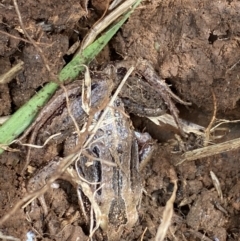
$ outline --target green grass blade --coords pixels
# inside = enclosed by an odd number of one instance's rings
[[[11,143],[15,139],[30,125],[40,110],[44,105],[51,97],[59,86],[56,83],[50,82],[46,85],[25,104],[14,113],[0,128],[0,144],[7,145]],[[113,26],[93,43],[85,49],[84,49],[82,53],[76,56],[70,63],[65,66],[59,74],[59,79],[63,82],[67,80],[74,80],[83,70],[82,64],[88,65],[106,45],[119,29],[122,25],[128,18],[134,9],[142,0],[137,0],[136,3],[131,10],[126,13],[120,20],[120,21]],[[0,148],[0,155],[4,150]]]

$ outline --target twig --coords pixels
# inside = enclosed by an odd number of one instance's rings
[[[240,138],[239,138],[218,144],[213,145],[206,147],[201,148],[191,151],[184,153],[181,157],[181,162],[180,160],[177,164],[176,162],[176,166],[181,164],[186,161],[192,161],[198,159],[207,157],[219,154],[225,152],[226,152],[240,148]]]
[[[228,123],[236,123],[240,122],[240,120],[234,120],[230,121],[232,120],[219,119],[217,120],[219,123],[211,129],[211,133],[212,132],[220,126],[220,125]]]
[[[227,69],[226,73],[230,72],[232,70],[240,63],[240,58],[239,60],[232,65],[232,66]]]
[[[10,240],[15,241],[19,241],[21,240],[12,236],[2,234],[2,232],[0,232],[0,238],[3,240]]]
[[[112,10],[113,9],[123,1],[124,0],[113,0],[110,6],[109,5],[109,10]]]
[[[114,163],[110,161],[105,160],[100,158],[94,157],[89,154],[85,151],[82,151],[82,154],[87,157],[87,158],[91,160],[91,159],[95,161],[98,161],[109,166],[117,166],[116,163]]]
[[[141,236],[141,237],[140,241],[143,241],[144,237],[145,234],[148,228],[146,227],[143,232]]]
[[[161,223],[159,227],[158,228],[157,234],[155,240],[156,241],[163,241],[167,233],[167,231],[171,223],[171,221],[173,214],[173,204],[176,198],[177,186],[177,180],[173,180],[172,182],[174,183],[174,189],[172,194],[170,198],[167,202],[166,206],[163,213],[163,218]]]
[[[20,150],[12,148],[7,145],[1,144],[0,143],[0,148],[7,151],[12,152],[17,152]]]
[[[205,131],[204,146],[208,146],[207,145],[209,142],[211,129],[213,125],[216,118],[217,109],[217,105],[215,93],[214,93],[213,89],[211,89],[213,100],[213,114],[210,122],[208,126]]]
[[[219,180],[216,175],[213,171],[210,171],[210,175],[212,179],[214,187],[215,187],[219,196],[221,200],[222,202],[223,200],[223,195],[221,187]]]
[[[73,122],[76,129],[76,131],[78,134],[79,136],[80,134],[80,130],[78,125],[77,122],[72,114],[70,107],[68,94],[67,91],[67,90],[63,84],[60,85],[62,89],[63,89],[65,93],[66,103],[68,113]]]
[[[106,8],[105,9],[102,15],[92,27],[92,28],[96,26],[105,16],[109,8],[109,4],[110,0],[107,0]],[[87,39],[88,33],[84,38],[82,42],[85,42],[86,37]],[[86,9],[87,11],[87,8]]]
[[[17,36],[15,36],[4,31],[0,30],[0,33],[10,37],[16,39],[23,41],[27,43],[31,43],[29,44],[33,43],[28,40]],[[38,42],[36,42],[36,44],[48,46],[52,45],[50,44]]]
[[[184,120],[180,118],[179,117],[179,121],[182,127],[184,132],[187,133],[193,132],[194,133],[197,135],[203,136],[204,134],[205,129],[204,127],[188,121]],[[161,123],[169,125],[177,129],[178,127],[173,117],[174,116],[172,116],[168,114],[166,114],[156,117],[146,117],[149,119],[157,125],[161,126],[162,125]]]
[[[33,148],[40,149],[44,147],[50,140],[60,135],[61,135],[61,133],[57,133],[55,134],[54,134],[47,138],[47,139],[44,143],[43,145],[35,145],[30,143],[30,144],[23,143],[18,139],[17,139],[10,143],[10,145],[14,143],[17,143],[23,146],[31,147]]]
[[[199,232],[195,230],[189,230],[186,232],[189,232],[197,238],[201,240],[202,241],[212,241],[212,239],[208,238],[206,235]]]
[[[7,72],[1,75],[0,76],[0,84],[6,84],[10,82],[19,72],[23,69],[24,63],[23,61],[19,61],[19,63],[13,67]]]
[[[92,238],[94,234],[101,224],[101,229],[102,227],[106,227],[107,225],[106,215],[103,215],[99,206],[95,200],[96,198],[96,194],[99,190],[103,188],[104,184],[102,184],[99,188],[95,190],[92,197],[94,201],[91,206],[90,217],[91,217],[90,224],[89,233],[89,238]],[[94,215],[96,218],[96,223],[94,228],[94,226]]]
[[[17,0],[13,0],[14,5],[16,12],[18,16],[19,22],[24,33],[28,39],[37,50],[39,53],[43,61],[45,66],[51,75],[51,70],[49,66],[48,62],[44,55],[42,50],[31,37],[27,32],[23,23],[22,19],[21,14],[18,7]]]
[[[114,10],[103,19],[94,26],[85,38],[82,44],[80,49],[76,52],[76,54],[80,54],[82,51],[84,49],[94,41],[99,33],[100,33],[114,21],[131,7],[136,1],[137,0],[127,0],[117,8]]]

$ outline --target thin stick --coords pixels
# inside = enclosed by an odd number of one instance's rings
[[[30,44],[32,43],[28,40],[17,36],[15,36],[4,31],[0,30],[0,34],[1,33],[12,38],[17,39],[23,41],[27,43],[31,43]],[[52,44],[43,43],[39,42],[36,42],[36,44],[47,46],[51,46]]]
[[[201,148],[191,151],[184,153],[181,158],[182,160],[177,163],[176,166],[181,164],[186,161],[192,161],[198,159],[215,155],[225,152],[226,152],[240,148],[240,138],[238,138],[233,140],[232,140],[218,144],[213,145],[206,147]]]
[[[19,241],[21,240],[12,236],[2,234],[2,232],[0,232],[0,236],[1,240],[10,240],[15,241]]]
[[[205,129],[204,127],[188,121],[184,120],[180,118],[179,117],[179,121],[182,127],[184,132],[187,133],[193,132],[194,133],[197,135],[203,136],[204,135]],[[161,126],[162,125],[161,123],[169,125],[177,129],[178,127],[173,117],[169,114],[163,114],[163,115],[156,117],[146,117],[149,119],[157,125]]]
[[[68,113],[73,122],[76,129],[76,131],[79,137],[80,135],[80,130],[78,124],[71,111],[70,106],[69,99],[68,95],[67,90],[63,84],[60,85],[62,89],[63,89],[65,93],[66,103]]]
[[[96,21],[92,27],[92,29],[104,18],[106,14],[109,9],[109,4],[110,0],[107,0],[106,8],[105,9],[102,15],[97,21],[97,23]],[[88,37],[88,33],[84,38],[82,42],[84,43],[86,38]]]
[[[90,219],[89,238],[92,238],[94,234],[99,227],[100,226],[102,213],[100,213],[101,211],[99,206],[95,201],[93,204],[92,202],[90,214]],[[102,189],[105,184],[102,184],[98,189],[94,191],[93,195],[93,199],[96,199],[96,193],[101,189]],[[98,216],[99,217],[97,221],[96,219],[96,225],[94,228],[94,214],[95,216],[100,215],[100,217]],[[96,214],[95,212],[96,210]]]
[[[205,145],[206,147],[209,142],[211,129],[215,121],[216,117],[217,110],[217,106],[216,97],[214,92],[212,88],[211,90],[213,99],[213,114],[210,122],[208,126],[205,131],[204,147]]]
[[[6,84],[10,82],[19,72],[23,69],[24,63],[23,61],[19,61],[19,63],[13,67],[8,71],[5,73],[1,75],[0,76],[0,84]]]
[[[33,148],[40,149],[46,146],[47,143],[52,139],[60,135],[61,135],[60,131],[59,133],[54,134],[47,138],[47,139],[44,143],[43,145],[36,145],[29,143],[31,144],[26,143],[22,143],[21,141],[17,139],[11,142],[10,145],[14,143],[18,143],[23,146],[31,147]]]
[[[146,226],[145,228],[141,236],[141,237],[140,241],[143,241],[144,236],[146,232],[148,229]]]
[[[21,14],[18,7],[17,0],[13,0],[14,5],[16,12],[18,16],[19,22],[24,33],[28,39],[33,45],[36,48],[40,55],[43,61],[45,66],[49,72],[50,74],[51,72],[51,70],[48,64],[48,62],[44,55],[42,50],[31,37],[27,32],[23,23],[22,19]]]
[[[232,70],[240,63],[240,59],[230,67],[227,69],[226,73],[227,73]]]
[[[212,132],[217,129],[220,125],[230,123],[236,123],[240,122],[240,120],[234,120],[230,121],[232,120],[219,119],[216,121],[220,122],[214,126],[211,130],[211,132]]]
[[[169,200],[168,200],[164,209],[162,222],[161,223],[158,228],[157,235],[156,233],[155,241],[163,241],[171,224],[171,220],[173,215],[173,204],[176,198],[176,194],[178,186],[177,185],[177,180],[173,180],[174,188],[173,192]]]
[[[209,238],[204,234],[206,233],[203,234],[195,230],[190,230],[186,231],[189,232],[197,238],[201,240],[202,241],[211,241],[213,240]]]
[[[117,8],[114,10],[103,19],[101,20],[103,21],[98,22],[95,25],[84,39],[84,41],[81,46],[81,47],[77,52],[76,54],[80,54],[83,49],[84,49],[93,42],[99,33],[100,33],[114,21],[131,7],[136,1],[137,0],[127,0]]]

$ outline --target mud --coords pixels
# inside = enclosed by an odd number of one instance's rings
[[[240,3],[236,0],[220,1],[164,1],[156,0],[154,1],[144,1],[97,59],[98,64],[104,64],[122,58],[143,58],[149,60],[160,75],[182,99],[192,102],[193,106],[186,108],[178,105],[181,117],[198,124],[207,127],[212,117],[213,107],[212,91],[216,94],[217,118],[228,119],[240,119],[239,108],[240,89],[239,84],[240,54],[239,43],[240,33],[239,20]],[[164,208],[173,191],[173,186],[170,180],[170,170],[174,171],[178,178],[178,191],[174,206],[174,214],[166,240],[240,240],[240,203],[239,162],[240,151],[237,150],[185,163],[176,167],[176,161],[180,156],[173,153],[169,140],[174,137],[174,130],[154,125],[148,120],[134,119],[135,127],[141,130],[145,128],[158,142],[158,146],[150,162],[143,171],[142,176],[144,180],[144,192],[139,213],[139,220],[134,229],[121,240],[139,240],[147,226],[143,240],[154,240],[158,226],[161,222]],[[82,40],[89,29],[100,16],[105,6],[102,1],[89,1],[86,9],[86,1],[50,1],[20,1],[18,3],[25,27],[34,40],[41,43],[40,45],[52,71],[51,77],[33,44],[22,41],[23,36],[12,1],[1,1],[0,6],[0,30],[16,37],[14,38],[0,32],[0,75],[6,72],[20,60],[24,61],[24,69],[9,83],[0,86],[0,116],[5,116],[13,113],[58,72],[71,57],[66,55],[67,51],[76,40]],[[45,195],[49,211],[48,217],[43,219],[42,208],[38,201],[31,205],[21,208],[0,227],[0,232],[27,241],[27,233],[31,231],[35,234],[38,240],[76,240],[77,236],[81,240],[88,240],[78,210],[77,195],[69,183],[59,180],[60,189],[50,189]],[[57,149],[50,146],[42,152],[39,164],[36,156],[31,164],[32,168],[21,175],[26,156],[26,149],[15,145],[19,152],[6,152],[0,156],[0,219],[20,200],[27,194],[26,184],[36,169],[44,165]],[[240,136],[239,124],[224,125],[230,132],[221,140],[212,140],[213,143],[229,140]],[[220,182],[223,194],[223,200],[219,196],[210,177],[210,171],[214,171]]]

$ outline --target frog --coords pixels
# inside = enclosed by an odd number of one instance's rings
[[[98,221],[102,231],[103,232],[99,234],[102,240],[114,241],[119,240],[121,236],[126,230],[130,231],[138,219],[138,207],[139,207],[143,189],[139,170],[140,168],[140,152],[137,139],[140,139],[141,133],[135,134],[129,118],[125,113],[124,105],[121,98],[117,98],[114,102],[113,106],[109,109],[101,125],[94,136],[93,140],[87,149],[87,155],[83,153],[77,162],[75,173],[75,178],[79,175],[89,183],[93,183],[90,186],[92,193],[96,193],[95,198],[99,207],[103,221]],[[27,187],[29,192],[35,191],[45,184],[52,175],[56,172],[60,162],[59,158],[54,158],[36,174],[29,181]],[[76,133],[66,140],[65,153],[68,154],[68,149],[72,141],[77,142],[78,136]],[[48,209],[43,196],[39,196],[39,201],[43,209],[44,216],[48,216]],[[64,173],[60,178],[69,182],[77,189],[77,181],[72,180],[72,177]],[[148,154],[150,156],[153,151],[154,145],[150,136],[144,133],[144,141],[153,147]],[[83,208],[82,213],[88,213],[87,218],[90,214],[89,205],[89,201],[84,201],[80,208]],[[97,112],[94,117],[96,121],[101,113]],[[86,225],[89,226],[90,221],[88,217],[85,221]],[[83,191],[81,201],[87,198]],[[80,173],[77,176],[76,172]]]
[[[162,83],[153,69],[147,62],[140,62],[140,73],[147,76],[150,82],[141,82],[142,78],[138,76],[139,72],[135,72],[129,79],[126,86],[130,89],[123,89],[118,98],[114,102],[114,106],[108,107],[108,111],[102,126],[98,128],[93,140],[86,149],[87,154],[81,156],[77,162],[75,173],[76,172],[89,182],[96,184],[90,185],[98,204],[105,221],[99,223],[103,233],[104,240],[115,241],[119,239],[125,230],[130,230],[134,226],[138,219],[138,211],[142,194],[142,185],[140,172],[139,147],[137,143],[137,139],[129,117],[125,109],[129,112],[143,116],[147,115],[160,115],[166,112],[168,107],[175,117],[177,123],[177,111],[169,96],[179,100],[166,84]],[[69,117],[65,99],[65,91],[59,90],[47,106],[43,109],[33,125],[25,134],[25,136],[32,131],[30,141],[40,143],[56,132],[62,132],[61,136],[53,140],[58,143],[65,141],[64,152],[66,156],[72,148],[72,144],[68,143],[72,136],[75,144],[79,136],[73,133],[74,129],[73,120]],[[129,66],[125,63],[116,63],[116,67],[108,67],[99,74],[92,76],[92,84],[91,107],[95,110],[94,119],[97,120],[102,108],[110,97],[121,77]],[[88,116],[84,111],[82,107],[81,91],[82,87],[78,81],[66,87],[68,96],[70,100],[70,110],[79,126],[82,126]],[[28,188],[29,192],[34,191],[39,188],[39,184],[44,185],[49,176],[53,174],[57,167],[56,161],[54,160],[55,165],[51,162],[41,170],[29,182]],[[156,88],[156,85],[152,86],[151,81],[155,78],[162,93],[162,96]],[[48,211],[43,197],[41,197],[41,203],[43,207],[46,216]],[[141,98],[133,91],[137,88],[140,90]],[[144,107],[140,107],[139,100],[142,100]],[[149,97],[155,97],[151,103]],[[115,84],[111,81],[115,78]],[[179,102],[186,104],[186,102],[180,101]],[[144,90],[148,87],[148,91]],[[154,106],[150,106],[153,102]]]

